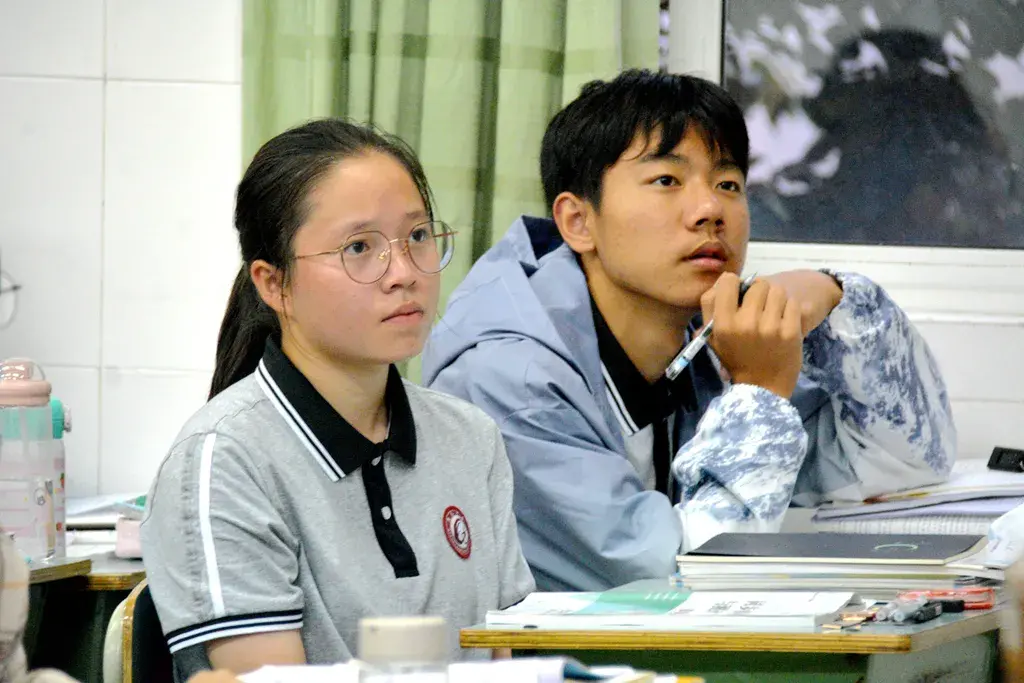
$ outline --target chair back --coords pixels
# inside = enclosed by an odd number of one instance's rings
[[[173,683],[173,661],[163,633],[147,581],[142,581],[131,593],[126,602],[122,626],[123,683]]]

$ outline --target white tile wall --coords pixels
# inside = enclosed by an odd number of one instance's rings
[[[1024,323],[999,325],[989,324],[918,322],[917,327],[926,338],[945,375],[950,396],[954,399],[976,401],[1002,401],[1024,403],[1024,351]],[[1024,429],[1024,421],[1019,426]]]
[[[100,320],[103,108],[102,81],[0,77],[0,234],[0,265],[24,286],[17,301],[19,311],[11,326],[0,334],[0,350],[5,355],[28,355],[45,364],[96,366],[100,359]]]
[[[958,445],[960,458],[988,458],[995,446],[1024,448],[1024,401],[978,401],[953,398],[952,404],[958,435]]]
[[[946,379],[958,432],[959,455],[963,458],[988,458],[994,446],[1024,447],[1024,365],[1020,361],[1024,348],[1024,324],[988,324],[919,322],[918,327],[927,340]]]
[[[104,0],[0,0],[0,75],[60,77],[80,77],[98,79],[103,78],[104,24]]]
[[[54,388],[54,392],[66,406],[71,416],[72,428],[64,437],[65,452],[67,456],[66,479],[66,489],[72,491],[98,491],[98,482],[100,450],[99,422],[100,408],[100,399],[99,369],[92,367],[47,366],[44,371]]]
[[[108,78],[119,79],[171,81],[238,84],[241,79],[241,2],[236,0],[176,0],[170,3],[163,0],[106,0],[106,65]]]
[[[241,165],[240,136],[230,134],[240,119],[240,85],[222,85],[110,81],[107,88],[106,110],[103,335],[103,366],[213,371],[214,340],[227,294],[238,269],[237,238],[232,226],[233,196]]]
[[[187,419],[205,403],[211,375],[200,372],[176,372],[156,370],[124,370],[104,368],[101,379],[102,404],[100,433],[104,451],[119,454],[116,460],[105,457],[99,462],[99,490],[114,492],[144,492],[148,487],[162,459]]]
[[[0,357],[29,354],[45,366],[57,394],[72,410],[74,426],[67,438],[69,494],[80,495],[146,489],[173,436],[206,395],[218,324],[237,264],[237,248],[231,222],[233,188],[240,174],[241,0],[162,2],[158,0],[0,0],[0,263],[23,287],[14,324],[0,331]]]

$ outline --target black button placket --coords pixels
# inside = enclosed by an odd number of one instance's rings
[[[374,531],[380,548],[394,569],[396,578],[417,577],[419,573],[415,554],[399,525],[393,508],[391,492],[385,473],[385,459],[397,455],[389,449],[386,440],[378,445],[379,454],[362,466],[362,477]]]

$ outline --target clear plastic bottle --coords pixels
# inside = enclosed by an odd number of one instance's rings
[[[366,665],[359,678],[362,683],[399,683],[405,681],[420,683],[448,683],[449,634],[446,621],[442,617],[417,616],[413,617],[383,617],[365,618],[360,621],[358,651],[358,659]]]
[[[56,542],[55,553],[56,557],[61,558],[66,557],[66,493],[65,489],[66,475],[66,457],[63,436],[71,431],[72,427],[71,415],[69,409],[58,399],[52,398],[50,402],[53,433],[53,439],[51,443],[52,459],[53,518]]]
[[[59,546],[55,504],[53,417],[50,401],[51,388],[41,370],[30,360],[12,359],[0,363],[0,524],[14,536],[17,547],[31,561],[41,561],[54,557]]]

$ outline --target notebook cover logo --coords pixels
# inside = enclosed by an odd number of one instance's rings
[[[468,559],[471,553],[472,545],[470,529],[468,522],[463,512],[457,506],[448,506],[443,513],[443,524],[446,537],[450,545],[457,555],[463,559]]]
[[[874,547],[874,551],[902,551],[904,550],[915,551],[919,550],[919,546],[916,544],[897,542],[891,543],[881,544]]]

